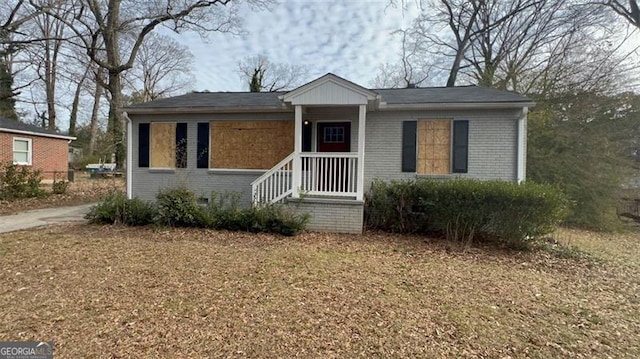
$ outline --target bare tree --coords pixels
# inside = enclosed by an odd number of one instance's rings
[[[423,38],[414,33],[415,29],[399,29],[390,34],[400,37],[401,43],[400,62],[395,64],[384,64],[380,65],[378,74],[373,82],[375,87],[380,88],[403,88],[419,86],[429,79],[431,72],[434,68],[434,64],[428,61],[428,56],[425,56],[426,50],[423,43],[419,40]]]
[[[142,3],[135,1],[111,0],[100,2],[93,0],[79,0],[80,4],[75,9],[73,20],[67,20],[50,11],[49,7],[38,4],[31,0],[31,4],[37,9],[47,13],[66,23],[79,39],[92,62],[107,73],[106,81],[102,84],[109,91],[110,103],[107,132],[112,141],[117,164],[122,167],[125,151],[124,145],[122,108],[123,102],[123,74],[133,67],[141,47],[148,35],[159,26],[165,26],[174,31],[191,30],[197,31],[204,35],[208,32],[239,32],[239,23],[236,7],[228,6],[231,0],[186,0],[180,1],[162,0]],[[125,32],[135,39],[130,47],[123,47],[121,38]],[[265,4],[269,0],[247,0],[253,4]]]
[[[636,0],[628,0],[628,7],[624,5],[622,1],[614,0],[607,0],[599,3],[607,6],[612,9],[618,14],[628,21],[628,22],[637,27],[640,28],[640,3]]]
[[[488,21],[481,21],[482,14],[487,13],[487,9],[500,0],[431,0],[426,8],[431,10],[419,17],[415,24],[416,32],[423,35],[426,41],[441,49],[441,54],[451,58],[446,86],[455,86],[459,71],[464,68],[464,59],[472,43],[480,36],[492,31],[506,21],[536,4],[542,0],[517,0],[508,2],[509,6],[503,8],[504,12],[500,13],[495,17],[484,19]],[[443,26],[447,28],[449,37],[443,35],[439,32],[432,31]]]
[[[68,39],[65,38],[65,30],[66,26],[64,21],[58,20],[58,18],[69,20],[72,15],[71,11],[73,4],[72,2],[64,2],[50,7],[50,12],[55,12],[56,16],[53,16],[47,13],[38,13],[30,23],[32,32],[41,40],[32,44],[27,51],[28,61],[35,68],[35,72],[39,81],[44,89],[46,106],[46,113],[41,116],[46,121],[46,127],[52,130],[56,130],[57,126],[57,117],[56,112],[57,98],[56,93],[58,80],[60,76],[59,71],[59,66],[63,52],[63,48],[67,43]]]
[[[537,92],[562,91],[561,87],[582,88],[589,91],[595,86],[605,87],[606,83],[605,79],[612,79],[612,71],[624,68],[625,55],[615,54],[625,39],[615,40],[609,28],[601,25],[610,22],[607,14],[595,7],[575,4],[572,0],[542,0],[503,21],[501,25],[487,31],[482,32],[470,42],[469,51],[465,52],[464,63],[468,67],[460,73],[470,78],[472,82],[485,86],[518,91],[526,93],[533,91]],[[509,11],[510,3],[502,1],[486,2],[480,9],[478,16],[479,28],[488,28],[494,19]]]
[[[182,45],[170,37],[156,34],[151,34],[140,47],[136,63],[126,77],[128,85],[136,95],[136,102],[145,102],[172,95],[178,92],[188,90],[193,81],[193,76],[191,69],[193,62],[193,56],[187,47]]]
[[[255,92],[273,92],[291,89],[303,84],[309,75],[309,71],[306,66],[271,62],[266,55],[260,55],[247,57],[239,62],[239,74],[247,82],[250,91]]]

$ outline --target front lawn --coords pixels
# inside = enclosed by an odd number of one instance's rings
[[[0,235],[0,340],[55,340],[57,358],[93,356],[102,357],[430,357],[535,357],[597,357],[634,358],[640,355],[640,233],[609,235],[564,230],[556,237],[581,249],[572,251],[518,253],[487,247],[473,248],[466,252],[448,249],[443,243],[418,237],[370,233],[359,236],[308,233],[292,238],[271,235],[192,230],[133,228],[113,226],[66,225]]]

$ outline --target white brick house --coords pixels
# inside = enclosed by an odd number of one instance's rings
[[[519,94],[474,86],[441,88],[368,89],[332,74],[327,74],[292,91],[269,93],[194,93],[150,102],[126,108],[128,123],[128,196],[150,199],[163,187],[185,185],[205,199],[213,192],[240,192],[244,205],[296,201],[301,209],[312,214],[311,230],[357,232],[362,230],[364,194],[374,179],[451,178],[457,177],[522,181],[525,177],[527,110],[535,103]]]

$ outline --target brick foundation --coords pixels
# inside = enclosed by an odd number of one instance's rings
[[[358,234],[362,233],[363,227],[363,217],[364,205],[363,201],[339,199],[309,198],[302,199],[288,199],[288,205],[294,207],[298,213],[308,213],[312,216],[307,229],[313,231],[339,233],[354,233]]]

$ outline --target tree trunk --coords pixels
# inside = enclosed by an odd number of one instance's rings
[[[102,92],[102,88],[98,81],[96,81],[94,93],[94,99],[90,124],[90,135],[91,135],[89,143],[89,155],[93,155],[95,153],[99,126],[99,111],[100,103]]]
[[[123,100],[121,78],[121,73],[110,69],[108,77],[108,90],[111,97],[109,108],[108,123],[107,132],[110,140],[113,145],[112,149],[114,154],[117,167],[122,168],[124,163],[125,151],[123,125],[123,116],[121,112]]]
[[[80,99],[80,96],[82,91],[82,87],[87,75],[87,70],[84,74],[78,83],[74,94],[71,111],[69,119],[69,125],[68,132],[69,136],[75,136],[76,132],[77,120],[77,116]]]
[[[451,87],[455,86],[455,85],[457,78],[458,73],[460,69],[461,64],[464,54],[464,48],[461,49],[459,48],[454,59],[446,85],[446,87]]]

